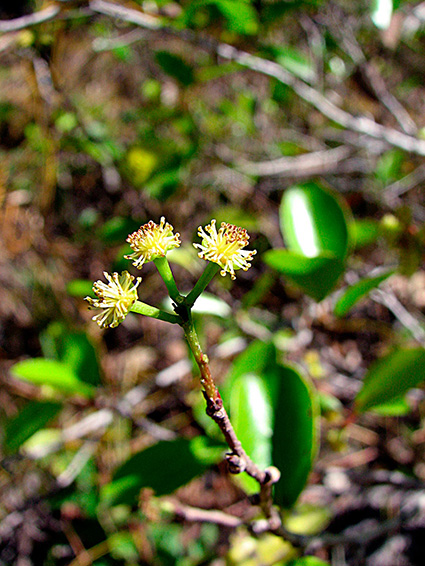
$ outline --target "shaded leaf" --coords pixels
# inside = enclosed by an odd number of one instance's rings
[[[356,398],[355,407],[358,412],[363,412],[372,408],[377,407],[399,398],[405,394],[408,390],[416,386],[424,380],[425,376],[425,349],[421,348],[412,348],[408,349],[400,349],[393,352],[372,364],[364,378],[362,387]]]
[[[32,401],[27,403],[17,416],[8,420],[4,428],[5,437],[3,442],[7,451],[15,451],[36,432],[45,426],[58,414],[63,406],[59,403],[44,401]]]
[[[182,59],[181,57],[167,51],[158,51],[155,55],[156,60],[163,70],[167,74],[175,79],[184,86],[190,86],[194,81],[194,77],[193,68]]]
[[[348,288],[341,296],[336,303],[334,309],[334,314],[339,317],[341,317],[348,313],[351,308],[363,298],[372,290],[376,288],[385,280],[394,273],[394,270],[390,270],[377,276],[363,279]]]
[[[263,256],[264,261],[271,267],[284,275],[299,287],[306,293],[317,301],[322,301],[335,286],[344,269],[344,265],[342,261],[328,252],[315,257],[307,257],[299,253],[290,251],[283,249],[268,250]]]
[[[181,438],[173,441],[162,441],[134,455],[115,471],[113,481],[103,487],[103,502],[108,505],[128,504],[133,506],[137,501],[137,495],[143,487],[151,487],[158,496],[169,494],[205,471],[205,466],[194,456],[190,441]]]
[[[293,506],[304,487],[307,481],[318,446],[318,439],[316,430],[318,414],[318,404],[312,384],[295,368],[286,365],[280,367],[280,379],[279,390],[275,410],[275,417],[272,444],[272,454],[273,464],[281,471],[281,478],[275,486],[275,502],[285,508]]]

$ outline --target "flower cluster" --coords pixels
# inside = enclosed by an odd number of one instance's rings
[[[97,296],[96,300],[90,297],[85,298],[88,302],[91,308],[99,308],[103,309],[100,313],[91,318],[96,321],[99,326],[103,328],[109,327],[113,328],[122,322],[128,313],[131,307],[138,298],[137,292],[137,288],[141,281],[140,277],[136,279],[136,284],[133,285],[134,276],[130,275],[127,271],[123,271],[120,276],[117,272],[111,275],[104,271],[104,275],[108,282],[108,285],[99,280],[94,283],[93,290]]]
[[[245,229],[223,222],[217,232],[216,225],[216,220],[212,220],[205,228],[199,227],[198,234],[202,239],[202,243],[192,244],[199,250],[198,255],[201,259],[218,264],[221,269],[220,273],[223,277],[228,273],[235,280],[235,270],[242,269],[246,271],[250,266],[250,261],[257,252],[242,249],[249,244],[249,235]],[[93,317],[100,327],[115,327],[122,322],[138,298],[137,291],[141,278],[137,278],[133,285],[134,277],[125,270],[121,275],[117,273],[109,274],[105,272],[104,275],[108,282],[96,281],[93,286],[93,290],[97,298],[85,297],[91,308],[101,308],[101,312]],[[172,226],[162,217],[159,224],[150,221],[128,236],[127,241],[131,246],[133,253],[124,257],[131,260],[134,266],[140,269],[145,263],[165,256],[167,252],[180,246],[180,238],[178,233],[174,234]]]
[[[257,250],[250,251],[241,249],[249,244],[249,236],[246,229],[241,228],[234,225],[222,222],[218,232],[216,228],[216,221],[213,219],[210,224],[204,228],[199,226],[198,234],[202,239],[202,244],[193,244],[195,248],[200,249],[198,256],[202,259],[216,263],[222,268],[220,272],[223,277],[229,273],[233,281],[235,278],[235,270],[239,269],[248,270],[251,265],[250,263]]]
[[[165,256],[167,251],[180,246],[180,242],[179,233],[174,234],[172,226],[162,217],[159,225],[151,221],[141,227],[135,232],[128,236],[127,240],[134,252],[130,255],[124,257],[133,261],[133,265],[140,269],[144,263],[151,261],[159,257]]]

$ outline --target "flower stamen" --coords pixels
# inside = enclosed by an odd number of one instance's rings
[[[144,263],[151,261],[159,257],[164,257],[169,250],[180,246],[180,242],[179,233],[173,234],[173,226],[166,222],[164,217],[161,217],[159,225],[153,222],[152,220],[142,226],[135,232],[129,235],[126,241],[128,242],[133,250],[133,253],[124,257],[133,261],[133,265],[140,269]]]
[[[111,275],[104,271],[104,275],[108,282],[108,285],[98,279],[93,285],[93,290],[98,298],[85,297],[91,308],[99,308],[104,310],[91,318],[102,328],[110,327],[111,329],[119,325],[125,318],[133,304],[138,299],[137,288],[141,281],[139,276],[134,285],[132,283],[135,278],[126,271],[120,275],[116,272]]]
[[[257,250],[250,251],[241,249],[249,244],[249,235],[246,229],[227,223],[222,222],[218,232],[216,228],[216,220],[213,219],[205,228],[201,227],[198,228],[198,234],[202,239],[201,244],[193,244],[199,251],[198,256],[202,259],[216,263],[222,268],[220,274],[224,276],[229,273],[233,281],[235,278],[235,270],[239,269],[248,270],[251,265],[250,263]]]

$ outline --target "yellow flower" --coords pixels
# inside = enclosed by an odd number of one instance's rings
[[[162,217],[159,225],[151,221],[139,228],[139,230],[129,235],[127,240],[134,252],[130,255],[124,257],[133,261],[133,265],[140,269],[145,262],[151,261],[159,257],[165,256],[167,251],[180,246],[179,233],[173,234],[173,227]]]
[[[136,284],[132,285],[134,277],[125,271],[120,274],[114,272],[112,276],[106,272],[103,273],[109,283],[107,284],[99,280],[93,284],[93,290],[97,296],[96,300],[90,297],[85,298],[88,302],[91,308],[100,308],[105,310],[91,318],[101,327],[104,328],[108,327],[113,328],[122,322],[128,313],[131,307],[138,297],[137,292],[137,287],[141,281],[140,277],[136,279]]]
[[[221,223],[221,226],[217,232],[216,225],[216,220],[213,219],[205,228],[199,227],[198,234],[202,239],[202,244],[193,244],[195,248],[199,249],[198,256],[202,259],[216,263],[222,268],[221,275],[224,276],[229,272],[231,279],[235,279],[235,270],[239,269],[248,270],[251,265],[250,262],[257,250],[249,251],[241,249],[249,244],[249,237],[247,230],[227,223]]]

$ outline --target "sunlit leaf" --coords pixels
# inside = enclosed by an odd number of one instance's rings
[[[233,382],[230,397],[230,415],[235,431],[245,450],[252,460],[263,470],[271,464],[271,443],[273,420],[273,405],[270,393],[265,383],[265,378],[251,373],[239,375]],[[258,483],[251,479],[245,478],[244,486],[246,490],[254,492],[258,490]]]
[[[392,17],[393,9],[393,0],[372,0],[371,5],[371,18],[376,27],[383,30],[388,29],[390,25]]]
[[[307,183],[300,185],[296,185],[286,190],[282,199],[280,210],[280,220],[282,235],[290,251],[297,252],[307,257],[316,257],[325,252],[331,253],[337,258],[344,260],[348,251],[349,237],[346,217],[348,213],[348,209],[334,193],[314,183]]]
[[[15,364],[11,369],[11,374],[20,379],[31,383],[38,386],[46,386],[51,387],[60,392],[67,394],[74,394],[89,397],[93,395],[94,389],[86,383],[82,382],[72,368],[66,364],[55,360],[42,358],[35,358],[22,361]]]

